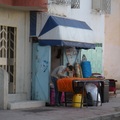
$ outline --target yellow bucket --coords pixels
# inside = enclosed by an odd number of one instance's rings
[[[75,94],[73,97],[72,102],[72,106],[74,107],[78,107],[76,108],[80,107],[78,108],[83,107],[83,102],[82,103],[81,100],[84,101],[82,99],[82,94]],[[82,105],[81,106],[81,104],[82,104]]]

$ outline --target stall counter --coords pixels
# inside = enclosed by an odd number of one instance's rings
[[[64,78],[60,79],[57,81],[58,91],[65,92],[75,92],[73,91],[72,82],[74,80],[85,81],[89,81],[93,82],[94,80],[98,81],[99,80],[103,80],[105,79],[97,78],[83,78],[74,77],[70,78]]]

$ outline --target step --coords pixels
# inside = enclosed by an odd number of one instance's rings
[[[32,108],[36,108],[45,106],[45,102],[43,101],[22,101],[18,102],[12,102],[8,103],[8,109],[12,110],[13,109],[23,109]]]
[[[14,94],[8,94],[8,102],[23,101],[26,101],[27,99],[27,95],[25,93],[21,93],[17,94],[18,93]]]

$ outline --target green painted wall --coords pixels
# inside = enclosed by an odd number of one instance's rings
[[[103,55],[102,49],[102,45],[101,44],[97,44],[95,49],[83,50],[81,50],[81,58],[82,60],[82,55],[85,54],[87,58],[87,60],[91,62],[92,73],[97,73],[95,72],[100,73],[102,74],[103,72],[102,67],[103,69],[102,64],[102,53]]]

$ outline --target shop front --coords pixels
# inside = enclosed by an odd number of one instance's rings
[[[35,100],[41,100],[47,102],[51,101],[50,100],[50,89],[51,77],[50,75],[52,70],[56,67],[60,65],[66,65],[66,63],[70,63],[71,65],[75,65],[75,63],[76,63],[80,64],[81,60],[81,49],[93,49],[95,48],[95,44],[93,32],[92,30],[85,22],[72,19],[65,18],[57,16],[55,16],[45,13],[41,13],[33,12],[31,13],[30,30],[30,35],[33,41],[33,45],[32,66],[32,99]],[[37,39],[35,40],[35,42],[33,38]]]

